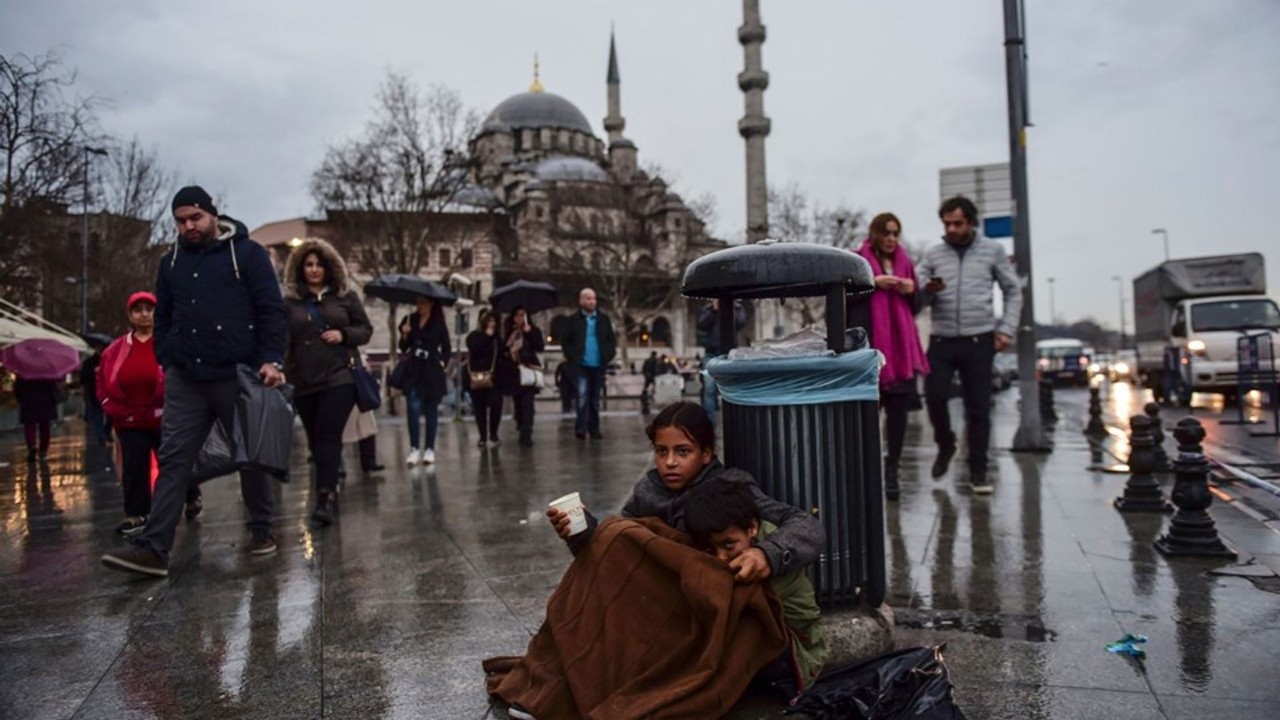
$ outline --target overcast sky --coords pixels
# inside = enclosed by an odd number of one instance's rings
[[[405,73],[424,87],[437,83],[454,88],[481,113],[530,85],[532,55],[540,54],[545,88],[575,102],[602,136],[609,25],[616,26],[627,136],[639,146],[641,162],[665,166],[686,197],[712,192],[719,202],[718,235],[740,239],[745,225],[744,148],[735,128],[744,106],[735,82],[744,60],[736,38],[742,4],[728,0],[395,2],[315,0],[114,0],[5,0],[0,41],[4,53],[59,51],[79,72],[82,89],[113,101],[102,117],[106,131],[156,146],[163,162],[224,198],[224,210],[250,225],[317,212],[306,187],[327,146],[359,132],[370,112],[376,88],[388,69]],[[1032,112],[1029,158],[1037,317],[1049,319],[1048,276],[1056,277],[1056,311],[1061,320],[1091,316],[1114,328],[1120,302],[1112,275],[1123,276],[1127,303],[1133,276],[1163,259],[1156,227],[1167,227],[1173,256],[1265,251],[1273,298],[1280,279],[1275,207],[1280,184],[1280,8],[1278,0],[1027,0]],[[764,64],[772,80],[764,101],[774,129],[767,142],[768,181],[775,186],[796,182],[819,203],[898,213],[913,243],[937,242],[938,169],[1008,160],[1001,0],[862,0],[786,2],[763,0]]]

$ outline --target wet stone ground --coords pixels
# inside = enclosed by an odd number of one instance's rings
[[[502,448],[480,451],[469,423],[443,424],[435,467],[408,469],[396,462],[408,452],[403,425],[390,421],[380,431],[380,453],[389,470],[363,478],[350,455],[338,524],[320,531],[307,523],[311,500],[304,452],[298,452],[291,483],[278,488],[278,554],[251,558],[236,482],[221,480],[205,485],[205,514],[181,525],[169,580],[135,580],[102,569],[97,557],[120,542],[111,530],[121,517],[121,497],[103,450],[86,447],[78,422],[60,428],[48,465],[28,466],[15,434],[0,436],[0,547],[0,718],[503,718],[485,697],[481,659],[522,651],[570,557],[541,517],[546,501],[575,490],[597,511],[617,509],[648,457],[639,414],[607,415],[603,443],[577,442],[568,419],[540,416],[533,449],[517,448],[511,423],[504,423]],[[918,412],[909,434],[902,500],[887,509],[889,601],[898,615],[898,646],[944,643],[958,702],[971,718],[1280,718],[1280,595],[1267,591],[1267,579],[1208,574],[1230,562],[1164,558],[1151,547],[1168,516],[1125,516],[1109,506],[1126,477],[1090,471],[1081,396],[1060,393],[1055,452],[1045,456],[994,453],[996,494],[987,498],[971,496],[957,462],[949,476],[934,482],[927,474],[933,455]],[[1280,535],[1243,512],[1219,503],[1212,511],[1225,538],[1258,567],[1280,557]],[[1103,647],[1128,632],[1149,636],[1144,662],[1109,654]],[[1003,393],[996,404],[995,442],[1009,442],[1015,422],[1015,394]],[[763,697],[747,696],[731,718],[777,718],[783,709]]]

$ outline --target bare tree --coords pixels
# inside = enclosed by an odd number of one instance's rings
[[[619,348],[623,365],[629,363],[626,339],[630,332],[668,311],[679,292],[679,277],[674,274],[690,260],[688,239],[702,224],[681,225],[684,232],[670,233],[665,230],[662,208],[665,193],[652,193],[634,184],[608,183],[557,190],[552,204],[553,242],[551,254],[559,270],[566,271],[580,285],[595,288],[603,303],[614,315],[622,341]]]
[[[50,249],[45,242],[50,217],[64,216],[68,205],[83,201],[81,189],[86,166],[83,146],[100,141],[95,114],[100,101],[75,93],[75,73],[65,69],[57,55],[0,55],[0,155],[3,161],[3,178],[0,184],[0,291],[7,299],[34,307],[42,293],[41,258]],[[62,283],[61,275],[51,282]]]
[[[435,85],[423,95],[404,75],[388,73],[377,95],[373,116],[361,136],[330,147],[311,181],[311,192],[319,207],[326,212],[336,232],[335,240],[347,257],[361,272],[371,275],[391,273],[416,274],[429,264],[430,252],[449,247],[450,272],[460,268],[485,233],[475,231],[480,224],[448,216],[475,211],[475,207],[462,202],[468,179],[467,142],[479,126],[478,114],[465,108],[457,91]],[[388,328],[395,338],[395,311],[388,315]]]
[[[830,246],[855,251],[861,244],[864,235],[865,211],[855,210],[844,204],[828,207],[812,201],[798,184],[793,183],[778,189],[770,189],[769,200],[770,236],[782,242],[804,242]],[[825,304],[819,299],[794,299],[787,302],[786,309],[798,314],[801,324],[806,326],[815,324],[825,313]],[[778,303],[774,326],[782,326],[783,303]]]

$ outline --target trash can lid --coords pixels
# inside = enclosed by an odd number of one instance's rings
[[[875,290],[871,268],[864,258],[846,250],[809,243],[781,243],[774,241],[763,241],[759,243],[733,247],[711,253],[692,262],[685,271],[680,292],[686,297],[707,299],[728,297],[750,299],[825,296],[832,285],[844,286],[848,292],[861,295]]]

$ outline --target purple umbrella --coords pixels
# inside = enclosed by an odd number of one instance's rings
[[[0,359],[4,366],[20,378],[26,380],[59,380],[80,367],[79,353],[74,349],[53,339],[31,338],[3,348]]]

